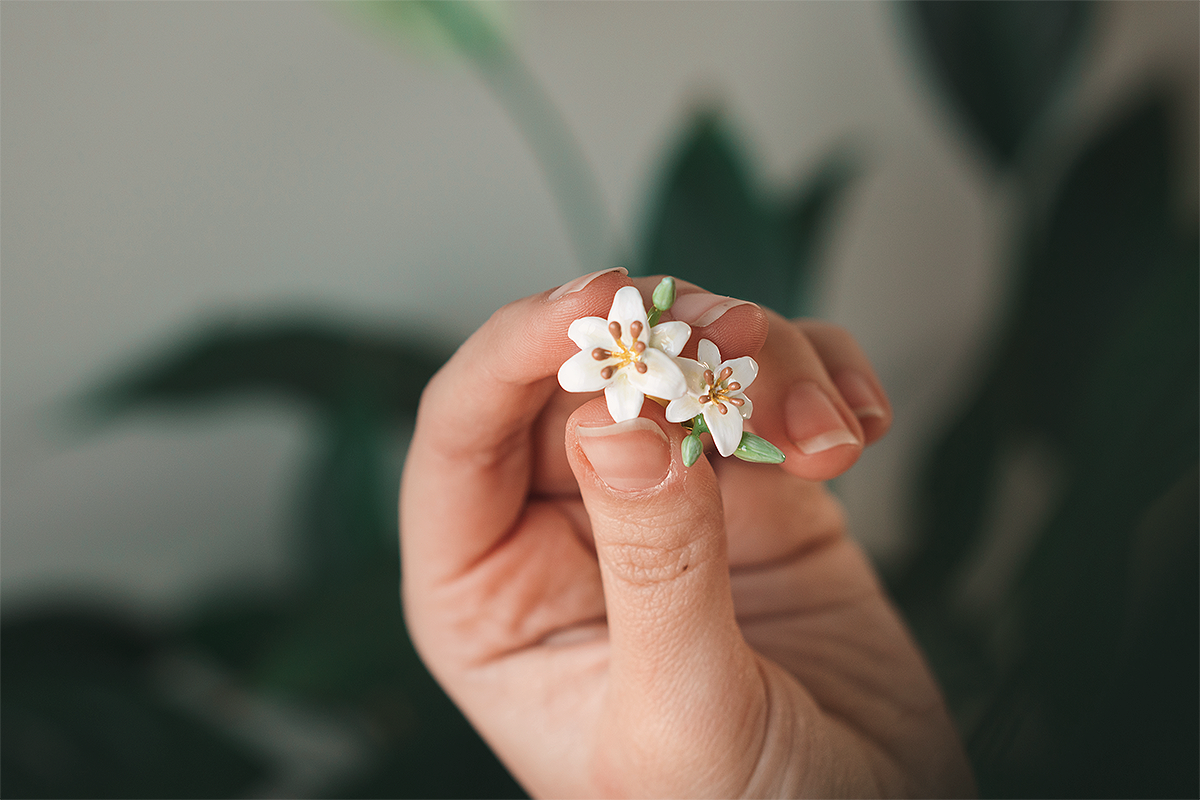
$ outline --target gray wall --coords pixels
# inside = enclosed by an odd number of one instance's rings
[[[75,393],[215,317],[254,318],[308,309],[392,329],[422,329],[448,342],[464,338],[501,303],[561,283],[580,272],[545,182],[516,128],[468,66],[443,51],[396,43],[368,29],[343,7],[306,3],[4,3],[0,11],[0,349],[2,590],[8,608],[66,590],[100,591],[163,613],[234,580],[283,581],[292,569],[285,540],[309,430],[297,411],[249,403],[211,415],[141,417],[85,435],[68,432],[55,412]],[[876,362],[896,404],[897,427],[840,483],[858,533],[882,560],[899,552],[913,459],[969,377],[998,308],[1011,225],[1010,202],[918,73],[896,25],[897,7],[870,3],[538,4],[499,7],[517,49],[560,107],[594,168],[620,237],[633,243],[664,152],[698,104],[718,101],[749,141],[763,182],[783,188],[842,136],[864,143],[872,157],[834,236],[820,302],[822,314],[852,329]],[[1191,109],[1196,104],[1196,3],[1111,5],[1099,25],[1096,60],[1077,103],[1056,113],[1064,146],[1153,74],[1180,74]],[[1195,163],[1181,182],[1181,213],[1195,214]],[[1179,135],[1195,160],[1195,112]]]

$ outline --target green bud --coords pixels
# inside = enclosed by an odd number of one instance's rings
[[[682,440],[681,448],[681,452],[684,464],[688,467],[692,466],[699,458],[703,450],[703,445],[701,440],[697,434],[693,433]]]
[[[652,295],[652,301],[655,308],[661,311],[667,311],[673,304],[676,297],[676,287],[675,280],[669,276],[664,278],[655,289]]]
[[[778,464],[785,460],[784,453],[768,441],[758,436],[748,432],[744,432],[741,440],[733,455],[744,461],[756,463]]]

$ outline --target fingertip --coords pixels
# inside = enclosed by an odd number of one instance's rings
[[[839,398],[835,399],[818,382],[811,380],[800,380],[788,389],[783,406],[784,426],[791,452],[785,451],[788,457],[784,467],[791,473],[808,480],[827,480],[840,474],[851,467],[862,453],[865,436],[858,420]]]
[[[873,377],[859,370],[850,368],[835,372],[831,377],[847,405],[857,418],[862,428],[866,444],[871,444],[884,436],[890,428],[892,421],[892,411],[886,395]]]

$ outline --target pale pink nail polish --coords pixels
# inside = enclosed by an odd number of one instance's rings
[[[788,435],[798,449],[806,455],[814,455],[840,446],[861,444],[860,440],[847,426],[829,395],[814,381],[803,381],[793,386],[789,391],[785,406],[785,421]]]
[[[628,270],[622,266],[599,271],[582,276],[562,285],[556,289],[549,295],[548,300],[553,301],[569,294],[575,293],[582,290],[593,281],[597,278],[610,273],[619,272],[623,275],[628,275]]]
[[[833,379],[847,404],[859,419],[882,418],[886,415],[885,408],[869,380],[860,372],[848,369],[837,373]]]
[[[663,482],[670,468],[671,458],[668,439],[659,426],[652,421],[644,418],[634,419],[601,427],[577,427],[576,434],[581,448],[599,478],[611,488],[622,491],[637,491],[651,488]]]
[[[746,301],[728,297],[701,292],[694,292],[677,297],[671,311],[676,319],[690,324],[696,327],[704,327],[710,325],[731,309],[741,305],[755,305]]]

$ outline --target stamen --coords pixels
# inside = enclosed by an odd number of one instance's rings
[[[595,360],[604,360],[609,358],[613,355],[610,351],[596,347],[591,354]]]
[[[714,376],[712,370],[708,369],[704,373],[704,379],[707,386],[713,386],[715,382]]]
[[[647,364],[643,362],[639,361],[634,363],[634,366],[637,372],[641,374],[645,374],[647,372],[648,368]]]
[[[643,328],[642,323],[639,321],[632,322],[630,328],[631,336],[635,341],[639,338]]]
[[[635,341],[632,348],[632,352],[639,354],[646,350],[646,343],[641,341]],[[639,323],[633,323],[636,325]]]
[[[727,385],[727,391],[736,391],[741,389],[740,383],[736,382],[732,382]]]
[[[729,403],[735,406],[740,407],[744,405],[746,401],[742,398],[728,397],[724,399]]]
[[[611,378],[613,374],[613,369],[611,366],[607,366],[602,369],[600,373],[602,378],[606,380]]]
[[[724,414],[728,413],[728,409],[723,403],[717,402],[717,406],[719,413]]]
[[[709,394],[704,394],[699,397],[698,400],[699,403],[702,404],[709,402],[711,402],[712,398]]]
[[[732,367],[726,367],[722,369],[718,377],[718,381],[724,381],[731,377],[733,373]]]
[[[622,334],[622,329],[620,323],[616,321],[611,321],[608,326],[608,329],[613,338],[619,342]]]

